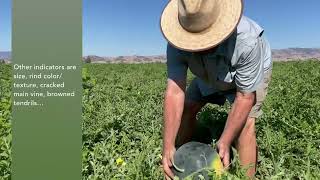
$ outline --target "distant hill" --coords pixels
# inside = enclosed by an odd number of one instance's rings
[[[286,49],[276,49],[272,50],[272,56],[274,61],[284,61],[297,60],[316,59],[320,59],[320,48],[290,48]],[[156,56],[125,56],[111,57],[89,56],[84,57],[84,59],[88,60],[92,63],[150,63],[159,62],[163,63],[166,62],[166,56],[164,55],[160,55]]]
[[[160,63],[164,63],[166,62],[166,58],[164,55],[150,56],[141,56],[135,55],[133,56],[127,56],[109,57],[91,56],[87,56],[83,57],[83,59],[85,62],[96,63],[129,63],[133,64],[144,63],[156,63],[156,62]]]
[[[11,59],[11,52],[9,51],[0,51],[0,59]]]
[[[106,57],[104,57],[98,56],[92,55],[83,57],[84,62],[97,63],[156,63],[154,62],[165,63],[166,61],[166,56],[164,55],[146,56],[140,56],[136,55],[130,56]],[[315,59],[319,59],[320,61],[320,48],[290,48],[286,49],[276,49],[272,50],[272,56],[275,62],[276,61],[283,61],[298,60]],[[0,60],[3,59],[7,62],[10,61],[11,57],[11,52],[9,51],[0,51]]]
[[[316,59],[320,59],[320,48],[289,48],[287,49],[278,49],[272,50],[272,55],[273,59],[278,60],[282,60],[299,59],[309,59],[313,58]]]

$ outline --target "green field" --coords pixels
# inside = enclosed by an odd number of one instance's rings
[[[83,100],[83,179],[123,179],[144,180],[162,179],[162,173],[159,167],[161,154],[162,104],[166,82],[166,66],[162,64],[85,64],[83,72],[83,85],[84,89]],[[320,61],[307,61],[305,62],[274,63],[273,75],[268,95],[263,108],[264,114],[257,122],[257,132],[259,148],[259,159],[257,179],[320,179]],[[10,111],[11,107],[10,98],[10,65],[0,65],[0,96],[1,100],[0,109],[0,176],[8,179],[10,172],[10,149],[11,143],[10,126],[11,116]],[[199,126],[208,125],[209,130],[224,124],[230,104],[221,107],[208,105],[198,114]],[[243,173],[240,169],[236,158],[227,178],[232,179],[244,179]]]

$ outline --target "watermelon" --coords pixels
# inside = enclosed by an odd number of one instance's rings
[[[222,173],[223,167],[222,163],[218,154],[214,148],[210,145],[198,142],[190,142],[185,144],[178,148],[174,156],[173,161],[173,167],[171,168],[175,176],[181,179],[199,179],[200,176],[202,179],[212,179],[212,174],[209,178],[209,170],[216,173],[217,177]]]

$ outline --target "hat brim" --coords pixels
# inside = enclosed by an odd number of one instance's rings
[[[202,32],[196,33],[192,33],[187,31],[180,25],[178,17],[178,0],[170,0],[166,7],[165,7],[161,16],[160,22],[161,30],[164,36],[170,44],[179,49],[192,52],[202,51],[207,50],[216,46],[229,37],[235,29],[241,18],[242,13],[243,9],[243,4],[242,0],[216,0],[216,4],[219,10],[217,15],[216,20],[211,26]]]

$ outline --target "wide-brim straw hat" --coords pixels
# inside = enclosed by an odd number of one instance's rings
[[[210,49],[218,45],[230,36],[237,26],[241,18],[243,9],[243,4],[242,0],[170,0],[162,13],[160,21],[161,30],[164,36],[170,44],[179,49],[192,52],[202,51]]]

